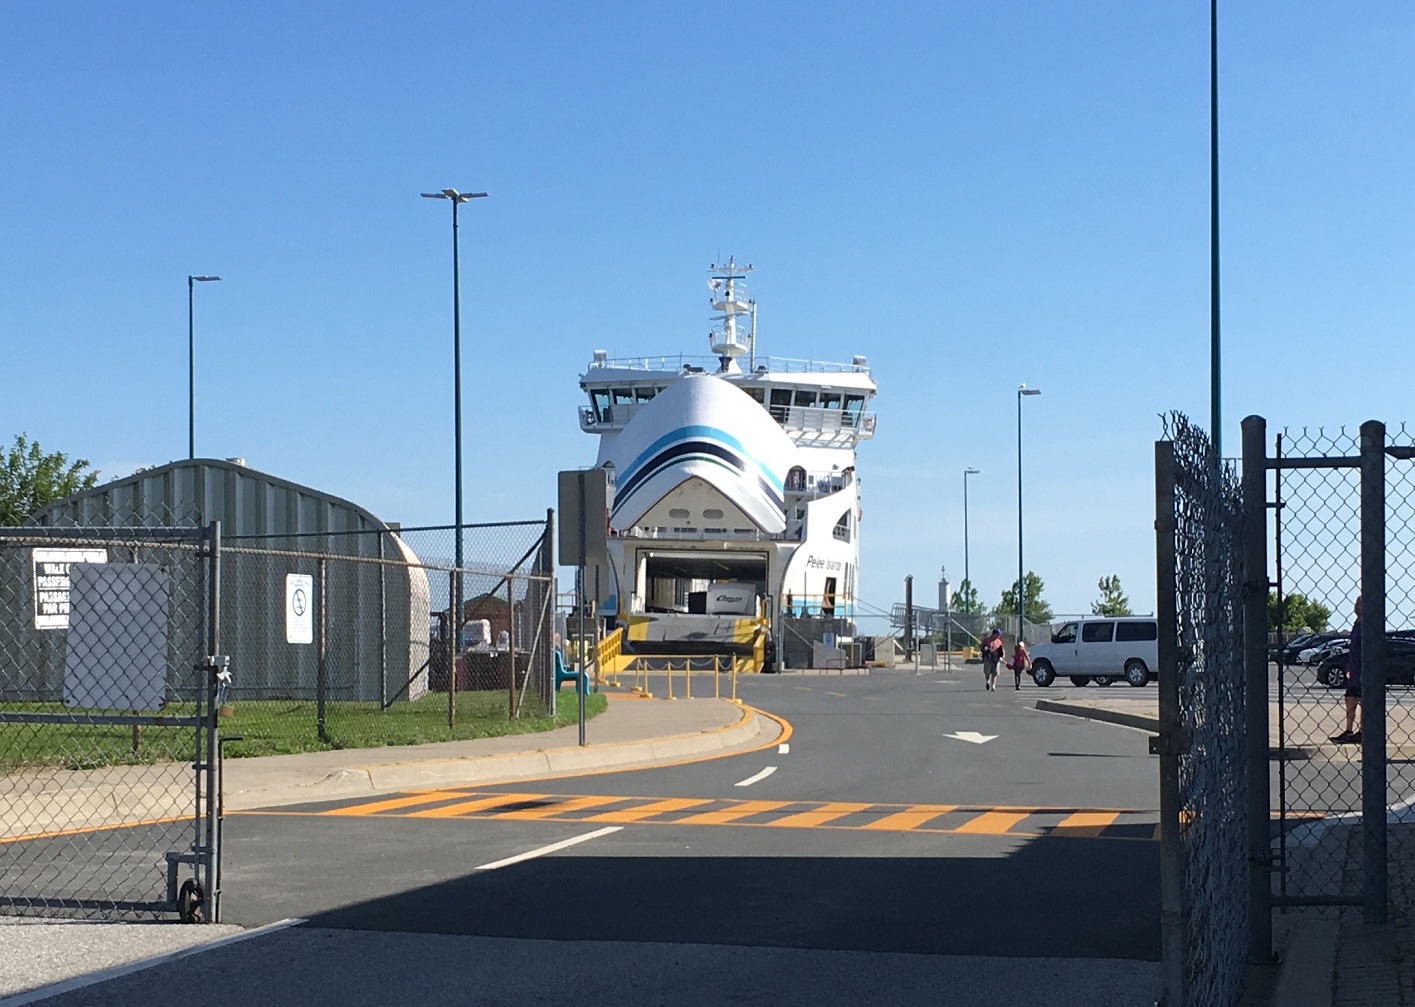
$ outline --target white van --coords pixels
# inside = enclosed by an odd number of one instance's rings
[[[1066,676],[1075,686],[1084,686],[1093,680],[1099,685],[1107,686],[1122,678],[1134,687],[1144,686],[1157,676],[1157,623],[1155,617],[1093,617],[1063,623],[1053,634],[1049,643],[1040,643],[1031,648],[1032,676],[1038,686],[1049,686],[1058,676]]]

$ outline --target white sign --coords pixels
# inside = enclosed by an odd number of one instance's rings
[[[110,710],[157,711],[165,706],[168,659],[168,616],[171,575],[156,564],[79,564],[72,569],[71,620],[66,642],[64,701],[69,708]]]
[[[286,581],[285,621],[287,642],[293,644],[309,644],[313,642],[313,575],[287,574]]]
[[[67,629],[69,625],[70,601],[70,563],[107,563],[108,555],[106,549],[57,549],[35,548],[32,552],[34,579],[34,625],[36,629]]]

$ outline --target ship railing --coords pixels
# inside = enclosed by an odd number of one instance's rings
[[[822,434],[852,434],[863,439],[872,438],[875,425],[875,414],[844,409],[796,406],[769,406],[769,414],[788,431],[798,431]]]
[[[622,357],[591,362],[587,370],[616,369],[652,372],[681,373],[687,368],[695,368],[697,372],[714,373],[720,368],[718,357],[689,354],[670,355]],[[862,364],[763,356],[758,356],[751,362],[757,372],[780,373],[825,373],[829,374],[852,373],[870,374],[869,366]]]

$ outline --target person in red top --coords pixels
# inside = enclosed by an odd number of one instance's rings
[[[1014,652],[1007,666],[1014,671],[1015,690],[1020,691],[1020,683],[1023,673],[1029,671],[1031,667],[1031,662],[1025,642],[1018,640]]]
[[[986,691],[995,691],[999,665],[1003,659],[1004,647],[1000,629],[995,627],[991,632],[982,642],[981,647]]]

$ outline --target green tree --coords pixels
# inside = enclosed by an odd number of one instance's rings
[[[1327,631],[1332,613],[1329,607],[1297,592],[1288,593],[1285,597],[1285,605],[1280,605],[1277,593],[1271,590],[1268,597],[1268,628],[1271,633],[1280,627],[1287,632],[1294,632],[1305,628],[1318,633]]]
[[[964,579],[953,593],[950,604],[952,613],[956,615],[982,615],[985,610],[983,605],[979,599],[977,590],[968,579]]]
[[[1093,614],[1113,617],[1134,615],[1128,600],[1121,586],[1118,575],[1102,576],[1097,583],[1101,594],[1100,598],[1092,603],[1091,610]]]
[[[1041,596],[1045,585],[1040,577],[1031,571],[1027,571],[1024,579],[1023,606],[1024,615],[1027,621],[1036,624],[1049,623],[1054,612]],[[1003,594],[992,614],[994,617],[1015,616],[1017,612],[1018,581],[1014,582]]]
[[[26,435],[18,434],[11,448],[0,457],[0,526],[17,526],[53,501],[65,498],[96,484],[98,476],[85,458],[70,463],[65,453],[44,454],[39,444],[28,440]]]

